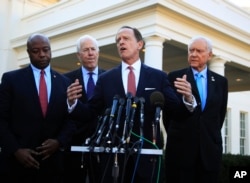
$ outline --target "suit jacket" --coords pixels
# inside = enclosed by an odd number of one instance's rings
[[[67,78],[52,70],[51,71],[51,95],[49,101],[46,117],[43,117],[42,111],[40,105],[38,93],[35,82],[34,76],[31,68],[29,65],[28,67],[9,72],[3,74],[0,86],[0,145],[1,149],[0,156],[0,171],[1,167],[6,170],[8,166],[13,168],[16,163],[10,163],[15,161],[13,154],[18,148],[27,148],[34,149],[42,144],[42,142],[49,138],[57,139],[62,147],[60,148],[65,148],[67,145],[74,127],[67,119],[68,113],[67,114],[66,92],[68,85],[69,87],[70,82]],[[54,159],[56,155],[51,157],[47,160]],[[56,164],[61,162],[53,162]]]
[[[90,137],[96,127],[96,123],[84,123],[81,121],[75,121],[77,129],[72,138],[71,145],[82,145],[87,137]],[[88,100],[86,93],[82,71],[82,68],[80,68],[75,70],[64,74],[64,75],[70,79],[72,83],[76,80],[74,79],[79,79],[79,83],[83,86],[82,95],[79,99],[81,102],[86,103]],[[101,73],[102,73],[106,71],[102,69],[98,69],[98,77],[99,77]]]
[[[179,105],[180,101],[176,95],[168,80],[167,74],[161,71],[147,66],[142,63],[141,68],[139,82],[137,87],[136,96],[138,97],[142,97],[145,99],[144,110],[144,137],[150,141],[152,141],[152,122],[154,121],[156,108],[155,106],[151,104],[150,98],[151,94],[155,91],[159,91],[163,94],[165,99],[165,103],[163,109],[165,114],[171,114],[171,112],[175,111]],[[92,110],[92,113],[96,113],[97,117],[100,113],[104,113],[105,109],[111,108],[113,101],[114,96],[118,94],[120,98],[126,99],[126,94],[123,85],[121,71],[121,65],[120,65],[100,75],[95,88],[93,97],[90,99],[89,104]],[[146,182],[150,181],[150,177],[152,173],[152,162],[150,162],[150,156],[140,156],[140,160],[138,169],[137,173],[142,177],[143,177]],[[139,135],[140,133],[140,115],[139,104],[135,114],[133,126],[133,132]],[[125,119],[125,106],[124,108],[120,122],[120,127],[118,131],[118,136],[122,137],[123,126]],[[158,148],[162,148],[162,140],[160,134],[159,123],[157,126],[157,142]],[[80,113],[84,107],[79,101],[76,107],[72,114],[81,117],[75,113]],[[143,148],[156,148],[150,143],[144,142]],[[135,142],[139,140],[139,138],[131,135],[131,142]],[[132,167],[127,166],[127,171]],[[116,139],[116,143],[119,143],[119,139]],[[132,168],[134,168],[136,164],[133,164]],[[138,179],[136,182],[140,182]],[[120,167],[122,166],[120,163]]]
[[[175,119],[168,119],[166,123],[165,122],[167,133],[166,158],[166,166],[174,164],[183,167],[188,167],[194,163],[195,159],[199,158],[205,169],[210,170],[219,170],[222,156],[222,144],[221,129],[223,125],[227,107],[228,89],[228,83],[226,78],[209,70],[207,72],[207,98],[205,107],[203,111],[201,109],[201,103],[198,91],[191,68],[187,68],[169,73],[169,81],[173,84],[177,77],[181,77],[185,74],[187,74],[187,79],[191,84],[192,88],[192,92],[198,104],[195,110],[191,115],[184,112],[176,116]],[[179,95],[180,98],[183,97]]]

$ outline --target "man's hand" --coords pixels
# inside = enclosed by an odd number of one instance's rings
[[[60,145],[58,141],[59,140],[53,139],[49,139],[45,141],[44,141],[41,146],[37,147],[36,149],[39,153],[40,156],[42,156],[42,160],[44,160],[50,157],[53,153],[59,149]]]
[[[183,95],[185,101],[189,102],[187,103],[192,103],[193,101],[191,84],[186,80],[187,76],[185,75],[184,74],[182,78],[176,78],[176,81],[174,81],[174,85],[177,89],[177,92]]]
[[[77,79],[76,78],[75,82],[70,85],[67,89],[67,100],[69,105],[71,106],[75,103],[76,99],[78,99],[82,96],[81,91],[82,93],[82,85],[79,84],[79,80]]]
[[[38,154],[39,153],[31,149],[25,148],[26,149],[22,148],[24,149],[18,149],[14,154],[16,158],[24,167],[29,168],[34,168],[39,169],[40,164],[39,163],[33,156],[37,156]]]

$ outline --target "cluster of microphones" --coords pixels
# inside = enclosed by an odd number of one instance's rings
[[[143,135],[144,120],[144,109],[145,99],[142,97],[133,97],[131,93],[127,93],[126,98],[120,98],[118,94],[113,97],[113,102],[111,108],[107,108],[102,116],[99,117],[96,129],[94,134],[84,143],[90,147],[90,151],[94,149],[94,147],[100,146],[101,147],[106,147],[107,144],[111,146],[115,144],[116,137],[118,136],[118,131],[121,125],[123,128],[122,133],[119,137],[119,145],[130,143],[131,134],[133,129],[136,110],[139,110],[140,114],[140,132],[139,136],[142,141],[144,134]],[[159,123],[160,117],[160,113],[164,105],[164,97],[162,93],[158,91],[156,91],[151,94],[150,99],[151,105],[155,107],[155,117],[152,122],[153,144],[156,140],[156,127]],[[121,116],[124,115],[123,112],[125,112],[125,116],[125,120],[123,124],[121,124]]]

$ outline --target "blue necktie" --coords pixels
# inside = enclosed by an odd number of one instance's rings
[[[201,101],[202,111],[204,109],[205,103],[205,99],[206,101],[204,94],[203,87],[202,78],[203,80],[203,75],[199,73],[195,74],[196,76],[196,80],[197,88],[198,88]]]
[[[87,73],[89,74],[89,78],[87,84],[87,95],[88,99],[92,96],[95,86],[94,81],[92,75],[94,74],[91,72]]]

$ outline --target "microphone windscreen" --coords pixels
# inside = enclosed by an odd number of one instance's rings
[[[119,95],[116,95],[112,98],[115,100],[119,100],[120,96],[119,98]]]
[[[111,110],[112,109],[108,108],[105,110],[104,116],[106,116],[110,114]]]
[[[119,100],[119,104],[122,105],[126,104],[125,103],[125,99],[124,98],[120,98]]]
[[[157,106],[163,108],[165,101],[164,95],[160,92],[159,91],[155,91],[150,95],[150,99],[151,105]]]

